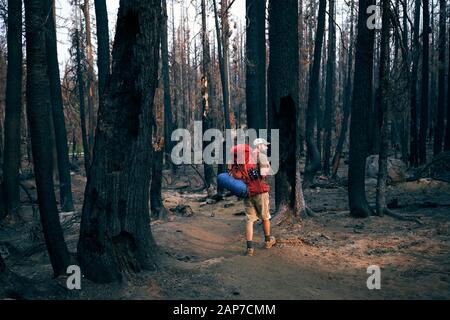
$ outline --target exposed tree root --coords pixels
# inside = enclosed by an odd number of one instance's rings
[[[407,221],[416,222],[417,224],[422,225],[423,223],[419,220],[416,218],[403,216],[397,213],[392,211],[387,208],[384,208],[383,210],[383,214],[402,221]]]

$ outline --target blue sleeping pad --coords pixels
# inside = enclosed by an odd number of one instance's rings
[[[246,198],[248,195],[248,190],[247,186],[244,182],[244,181],[233,178],[232,176],[227,173],[222,173],[218,175],[217,180],[218,186],[224,188],[228,190],[234,195],[241,198]]]

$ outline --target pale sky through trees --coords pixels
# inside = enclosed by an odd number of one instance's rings
[[[70,39],[69,31],[72,26],[71,16],[73,13],[73,6],[71,6],[69,0],[56,0],[57,27],[58,37],[58,51],[60,67],[62,71],[69,57]],[[183,6],[188,8],[188,19],[191,31],[191,41],[194,36],[198,36],[198,31],[200,30],[201,16],[195,14],[195,6],[196,0],[191,0],[187,6],[188,1],[184,1]],[[110,41],[113,41],[115,33],[115,27],[120,0],[107,0],[107,4],[110,32]],[[242,29],[244,29],[245,19],[245,0],[235,0],[230,10],[231,15],[230,19],[242,25]],[[91,7],[92,31],[93,43],[95,52],[97,47],[96,40],[95,15],[94,0],[90,1]],[[174,0],[174,6],[175,26],[178,27],[181,14],[181,0]],[[167,0],[168,11],[169,35],[169,46],[171,45],[172,7],[172,0]],[[213,14],[210,11],[208,26],[210,32],[214,32],[211,36],[210,41],[215,34]],[[221,0],[217,0],[218,6]],[[197,0],[199,6],[201,1]],[[85,0],[80,0],[81,3]],[[61,76],[64,74],[61,71]],[[212,1],[207,1],[211,3]]]

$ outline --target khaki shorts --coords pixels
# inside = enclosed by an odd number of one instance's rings
[[[256,222],[258,219],[263,220],[269,220],[271,217],[269,209],[269,193],[261,193],[263,194],[258,194],[249,198],[244,198],[244,204],[246,212],[247,220],[249,222]]]

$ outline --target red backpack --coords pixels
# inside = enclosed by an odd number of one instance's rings
[[[251,147],[247,144],[241,144],[235,146],[231,148],[230,153],[233,160],[233,164],[229,165],[229,171],[230,175],[236,179],[243,180],[246,184],[249,190],[249,196],[251,196],[262,193],[269,192],[270,188],[268,184],[264,182],[263,178],[260,175],[256,157],[254,155],[258,153],[253,153]]]

